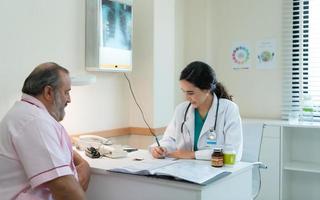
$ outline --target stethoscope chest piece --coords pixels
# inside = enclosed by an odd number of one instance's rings
[[[213,148],[217,143],[217,134],[215,130],[213,129],[215,128],[211,128],[210,127],[209,132],[207,136],[206,146],[210,148]]]
[[[217,133],[213,130],[215,129],[211,128],[209,130],[208,139],[212,140],[216,140],[217,136]]]

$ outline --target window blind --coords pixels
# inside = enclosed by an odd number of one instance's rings
[[[320,121],[320,41],[320,0],[283,0],[283,51],[284,70],[283,85],[283,96],[282,119],[288,119],[289,112],[301,112],[305,103],[304,98],[308,97],[311,98],[313,109],[312,116],[314,121]]]

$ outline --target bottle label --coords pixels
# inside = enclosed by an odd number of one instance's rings
[[[214,167],[221,167],[225,164],[224,163],[223,155],[221,156],[214,156],[211,160],[211,165]]]

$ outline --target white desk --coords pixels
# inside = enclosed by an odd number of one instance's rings
[[[91,159],[85,156],[84,157],[89,163],[92,170],[92,175],[87,194],[88,200],[142,200],[146,199],[159,200],[211,200],[217,199],[222,200],[247,200],[251,199],[252,185],[252,164],[242,162],[238,163],[232,168],[227,168],[233,173],[207,185],[203,186],[190,183],[152,177],[109,172],[108,169],[128,165],[138,161],[133,161],[133,158],[137,157],[147,159],[152,159],[147,151],[140,150],[137,152],[129,153],[127,158],[119,159],[99,158],[101,159]],[[85,154],[80,151],[81,156]]]

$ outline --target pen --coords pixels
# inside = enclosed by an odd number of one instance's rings
[[[150,133],[154,136],[155,139],[158,147],[161,148],[162,152],[163,151],[162,147],[160,145],[159,141],[157,137],[153,132],[150,127],[149,129]],[[165,155],[162,155],[162,156],[158,158],[163,159],[165,158]]]
[[[160,144],[158,139],[154,133],[151,134],[155,137],[156,142],[158,146],[159,148],[160,146]]]

